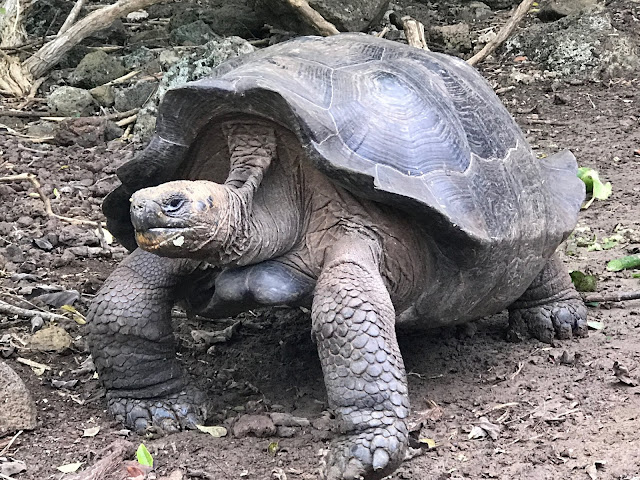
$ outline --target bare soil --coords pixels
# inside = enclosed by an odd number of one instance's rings
[[[640,478],[640,387],[624,384],[614,376],[613,365],[617,361],[631,370],[640,365],[640,300],[591,306],[590,320],[602,322],[603,329],[591,330],[588,338],[548,345],[533,341],[517,344],[505,342],[507,319],[503,313],[462,328],[444,328],[427,332],[401,332],[400,342],[409,378],[413,422],[421,425],[414,438],[434,440],[436,448],[423,448],[395,472],[391,479],[625,479]],[[71,321],[62,324],[75,340],[72,349],[63,354],[35,353],[19,343],[30,336],[30,321],[0,316],[0,334],[14,334],[7,362],[23,378],[38,404],[38,428],[21,434],[4,455],[27,463],[27,472],[15,476],[20,479],[64,478],[55,467],[79,461],[91,466],[101,448],[125,435],[136,445],[144,441],[155,459],[155,474],[159,477],[180,469],[186,478],[231,479],[316,479],[320,453],[332,433],[312,427],[298,429],[292,437],[214,438],[196,431],[155,438],[128,433],[106,413],[102,388],[91,372],[73,373],[88,356],[83,327]],[[580,216],[580,227],[588,226],[599,241],[619,231],[624,239],[608,250],[596,251],[572,244],[566,267],[598,275],[598,290],[610,292],[640,290],[640,281],[629,271],[610,273],[605,268],[609,259],[640,251],[640,82],[637,78],[595,82],[541,80],[506,91],[501,97],[540,154],[550,154],[564,148],[572,149],[582,166],[594,167],[614,188],[609,200],[595,202]],[[320,367],[309,332],[310,316],[301,310],[271,309],[243,315],[243,326],[230,342],[216,344],[212,352],[195,344],[190,333],[192,329],[219,330],[231,324],[230,319],[202,324],[176,318],[181,360],[198,384],[207,390],[215,403],[208,425],[229,425],[240,413],[280,411],[317,421],[327,408]],[[93,227],[71,225],[47,217],[29,182],[0,184],[0,298],[13,303],[28,294],[35,284],[56,284],[83,293],[75,308],[84,313],[95,291],[127,252],[116,243],[100,251],[72,247],[101,247]],[[116,184],[115,169],[141,147],[115,141],[95,148],[65,147],[34,143],[0,132],[0,176],[27,172],[36,174],[57,213],[86,219],[101,220],[100,201]],[[513,68],[528,71],[536,66],[506,58],[499,63],[485,62],[480,68],[497,89],[510,85],[509,74]],[[499,428],[496,438],[469,439],[470,433],[483,416]],[[51,369],[38,377],[30,368],[16,361],[19,356],[49,365]],[[53,380],[80,380],[74,388],[54,388]],[[96,437],[82,437],[85,428],[101,427]],[[52,244],[44,249],[33,241],[45,238]],[[15,273],[34,275],[20,281]],[[7,444],[10,436],[0,440],[0,450]]]

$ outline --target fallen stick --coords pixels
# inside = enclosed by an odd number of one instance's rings
[[[46,321],[56,321],[69,320],[68,318],[62,315],[57,314],[38,310],[30,310],[15,306],[0,300],[0,313],[7,315],[16,315],[25,318],[33,318],[37,316],[41,317]]]
[[[473,66],[483,60],[505,41],[506,41],[529,10],[535,0],[523,0],[515,10],[513,14],[509,20],[498,33],[495,38],[489,42],[477,53],[467,60],[467,63]]]
[[[0,177],[0,182],[8,182],[29,181],[33,186],[44,204],[45,212],[50,216],[69,223],[77,225],[88,225],[97,227],[102,225],[98,222],[82,219],[73,218],[60,215],[53,212],[49,198],[44,193],[40,184],[35,175],[27,173],[20,174]]]
[[[301,18],[315,29],[319,33],[324,36],[334,35],[339,33],[338,29],[331,23],[324,19],[321,14],[312,8],[306,0],[284,0],[288,5],[292,7]]]
[[[628,300],[633,300],[640,299],[640,291],[633,292],[625,292],[603,293],[583,294],[582,298],[585,303],[600,302],[620,302]]]

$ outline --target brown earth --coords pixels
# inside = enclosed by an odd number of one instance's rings
[[[389,478],[398,479],[494,478],[499,479],[640,479],[640,387],[623,384],[614,376],[613,365],[616,360],[631,370],[640,365],[640,300],[621,303],[602,303],[589,309],[590,320],[602,322],[604,328],[590,331],[590,338],[547,345],[534,341],[514,345],[505,341],[506,315],[497,315],[463,328],[445,328],[420,334],[401,332],[400,342],[409,378],[413,422],[422,424],[415,438],[433,439],[437,447],[421,449]],[[589,227],[599,240],[619,232],[623,239],[610,250],[594,251],[570,241],[567,268],[597,274],[599,290],[608,292],[640,290],[640,281],[629,271],[610,273],[604,268],[609,259],[640,251],[640,112],[640,81],[636,79],[595,82],[568,82],[548,79],[506,91],[500,96],[542,155],[566,148],[573,150],[581,165],[593,167],[613,185],[613,194],[607,201],[596,201],[580,215],[580,227]],[[209,425],[228,425],[242,412],[282,411],[317,421],[327,408],[319,364],[309,332],[310,316],[301,310],[274,309],[247,314],[237,335],[209,352],[192,341],[191,329],[219,330],[231,324],[230,320],[198,325],[187,320],[176,320],[182,362],[215,401]],[[3,456],[27,462],[27,471],[14,477],[20,479],[63,478],[55,467],[74,462],[94,463],[100,450],[127,432],[107,415],[100,385],[90,373],[73,373],[87,357],[84,328],[71,321],[62,324],[75,340],[72,349],[63,354],[34,353],[20,344],[30,336],[29,321],[0,316],[0,336],[10,332],[12,338],[0,346],[10,356],[6,361],[26,382],[38,405],[38,428],[21,434]],[[17,304],[37,284],[56,284],[83,293],[76,306],[83,313],[94,292],[127,252],[116,244],[102,250],[92,227],[76,226],[48,218],[28,182],[0,184],[0,299]],[[127,435],[136,446],[143,441],[152,453],[158,478],[180,468],[186,478],[231,479],[316,479],[320,453],[331,433],[311,427],[298,429],[293,436],[217,438],[190,431],[158,438]],[[116,183],[115,168],[132,156],[137,147],[115,140],[104,146],[89,148],[37,144],[0,132],[0,176],[28,172],[37,175],[57,214],[100,221],[100,201]],[[512,67],[527,72],[536,66],[506,58],[499,63],[483,63],[480,68],[496,88],[509,86]],[[482,415],[499,428],[496,439],[469,439],[472,428],[480,424]],[[39,376],[16,360],[21,356],[49,365],[52,369]],[[74,388],[54,388],[53,380],[80,380]],[[84,428],[101,427],[96,437],[82,437]],[[32,280],[10,276],[15,273],[32,274]],[[0,440],[1,451],[10,436]]]

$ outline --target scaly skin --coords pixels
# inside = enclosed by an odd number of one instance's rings
[[[342,436],[332,442],[326,461],[324,476],[327,480],[379,479],[391,473],[402,461],[408,440],[408,430],[405,421],[409,413],[406,376],[395,334],[395,312],[388,292],[380,275],[371,244],[362,238],[347,238],[333,249],[317,283],[312,309],[313,331],[322,365],[329,404],[336,415]]]
[[[89,340],[92,346],[93,359],[100,378],[106,388],[109,409],[116,418],[137,431],[141,431],[152,425],[172,432],[204,421],[205,412],[202,394],[190,387],[186,387],[184,374],[175,354],[175,342],[172,331],[170,311],[179,294],[179,287],[197,268],[200,263],[189,260],[161,258],[139,249],[125,259],[109,277],[92,303],[88,315]]]
[[[559,256],[555,254],[550,260],[523,295],[509,308],[509,326],[508,339],[512,341],[520,341],[533,337],[545,343],[551,344],[555,338],[560,339],[569,339],[573,337],[587,337],[587,310],[579,294],[573,285]]]

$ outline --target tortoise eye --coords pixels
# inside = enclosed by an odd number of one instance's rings
[[[183,198],[176,196],[172,197],[165,202],[164,207],[165,212],[174,212],[178,210],[182,207],[185,202]]]

